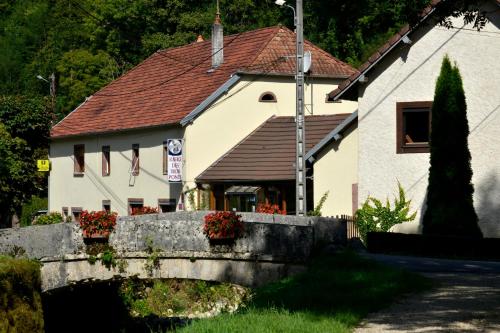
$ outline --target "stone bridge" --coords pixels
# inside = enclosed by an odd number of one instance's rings
[[[172,278],[195,279],[234,283],[247,286],[257,286],[304,270],[313,250],[318,247],[327,245],[334,246],[344,245],[346,241],[346,225],[344,221],[331,218],[282,216],[250,213],[242,213],[245,224],[245,232],[243,237],[236,240],[231,244],[211,244],[202,232],[203,218],[208,212],[177,212],[151,215],[119,217],[115,230],[109,238],[109,243],[115,251],[116,266],[107,268],[99,261],[92,264],[89,260],[81,230],[76,223],[64,223],[52,225],[0,230],[0,253],[21,255],[40,260],[42,264],[42,290],[47,291],[82,282],[127,278],[134,276],[141,278]]]

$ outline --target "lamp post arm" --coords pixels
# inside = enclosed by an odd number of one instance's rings
[[[284,6],[288,7],[289,8],[293,11],[294,19],[294,26],[297,27],[297,17],[295,8],[292,6],[285,4]]]

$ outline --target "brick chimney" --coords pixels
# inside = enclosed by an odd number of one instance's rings
[[[220,16],[219,5],[217,1],[217,11],[214,23],[212,26],[212,34],[211,38],[212,44],[212,68],[216,68],[220,66],[223,62],[223,27],[221,23]]]

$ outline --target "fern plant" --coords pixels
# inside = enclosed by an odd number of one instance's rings
[[[398,197],[394,197],[394,207],[391,209],[391,204],[388,198],[386,200],[384,205],[381,200],[369,196],[360,209],[357,210],[355,220],[362,240],[365,244],[368,232],[378,231],[379,232],[387,232],[395,225],[405,222],[409,222],[414,220],[416,216],[416,211],[410,214],[410,208],[411,200],[407,200],[404,189],[398,181]]]

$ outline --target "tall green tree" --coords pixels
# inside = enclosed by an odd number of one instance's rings
[[[51,118],[50,103],[44,98],[28,98],[20,96],[0,96],[0,219],[0,225],[8,223],[9,217],[14,214],[19,214],[23,203],[33,195],[43,194],[47,186],[46,176],[36,170],[36,159],[47,159],[48,136]]]
[[[440,74],[437,80],[432,111],[432,129],[430,143],[430,161],[429,178],[427,194],[427,208],[424,215],[423,224],[423,234],[429,234],[474,237],[483,237],[478,224],[478,219],[473,206],[473,194],[471,156],[468,146],[468,138],[469,132],[466,101],[460,73],[456,65],[452,65],[447,55],[443,60]]]

